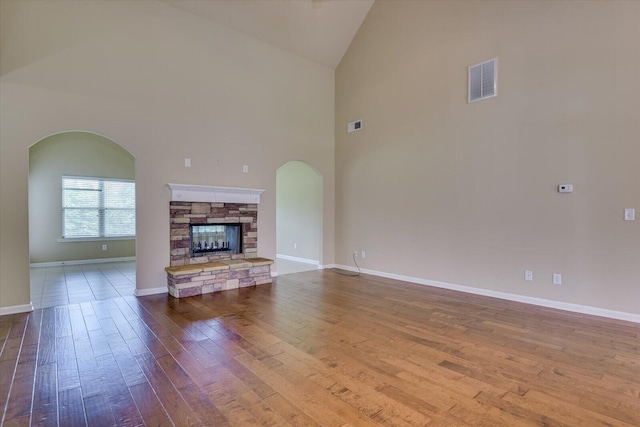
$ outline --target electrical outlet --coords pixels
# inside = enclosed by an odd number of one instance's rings
[[[105,244],[102,245],[102,250],[105,251],[107,250],[107,245]]]
[[[361,251],[361,258],[366,258],[366,253],[365,251]]]
[[[525,270],[525,280],[528,281],[533,281],[533,272],[529,270]]]
[[[561,285],[562,283],[562,275],[557,273],[554,273],[553,276],[553,284],[557,285]]]
[[[187,168],[191,167],[191,159],[189,158],[185,158],[184,161],[184,166]]]
[[[249,166],[247,165],[243,165],[243,173],[248,173],[249,171]]]
[[[294,243],[293,246],[294,250],[297,249],[297,243]]]
[[[353,253],[354,256],[357,257],[357,250],[354,250]]]

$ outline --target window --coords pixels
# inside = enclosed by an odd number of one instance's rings
[[[96,178],[62,176],[62,222],[63,238],[135,237],[135,183],[131,181]]]

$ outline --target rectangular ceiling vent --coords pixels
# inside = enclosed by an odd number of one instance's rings
[[[493,58],[493,59],[468,67],[468,102],[470,103],[497,96],[497,58]]]

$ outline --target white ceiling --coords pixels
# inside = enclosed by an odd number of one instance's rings
[[[260,39],[265,42],[329,67],[335,70],[375,0],[161,0],[167,4]]]

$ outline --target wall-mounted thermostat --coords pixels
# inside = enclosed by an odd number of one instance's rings
[[[558,191],[561,193],[569,193],[573,192],[573,185],[571,184],[562,184],[558,186]]]
[[[358,120],[347,124],[349,125],[348,126],[348,133],[350,133],[361,129],[362,127],[362,120]]]

